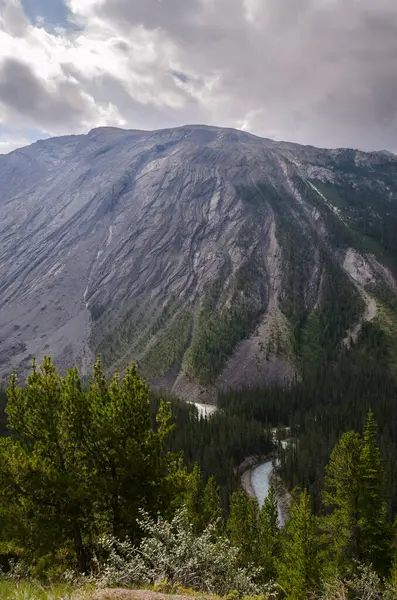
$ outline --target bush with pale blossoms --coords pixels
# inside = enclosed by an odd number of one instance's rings
[[[101,571],[101,586],[130,586],[166,584],[171,588],[182,587],[215,594],[226,595],[230,590],[234,590],[240,595],[261,595],[265,598],[277,598],[274,584],[264,586],[256,583],[262,571],[257,568],[243,568],[238,565],[238,549],[232,546],[225,535],[219,536],[216,522],[211,524],[200,534],[195,534],[188,518],[186,509],[181,508],[170,522],[159,516],[156,521],[143,511],[138,522],[145,535],[138,548],[128,540],[122,541],[109,537],[102,540],[102,544],[108,552],[108,557]]]

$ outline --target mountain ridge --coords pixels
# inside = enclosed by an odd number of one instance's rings
[[[395,261],[397,246],[392,228],[397,222],[397,157],[385,151],[368,153],[350,149],[329,150],[260,138],[237,130],[196,125],[150,132],[97,127],[86,135],[51,138],[0,157],[0,371],[5,377],[13,367],[25,374],[32,355],[52,354],[62,370],[77,363],[86,373],[96,353],[100,352],[107,367],[124,369],[129,360],[136,359],[144,375],[157,385],[185,397],[211,399],[228,387],[282,383],[302,376],[316,353],[329,361],[342,345],[357,342],[364,321],[385,325],[385,314],[394,327]]]

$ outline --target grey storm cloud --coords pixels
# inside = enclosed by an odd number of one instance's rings
[[[396,68],[397,62],[397,2],[392,0],[239,0],[107,0],[99,7],[103,16],[118,23],[127,32],[129,27],[142,23],[146,28],[162,28],[179,47],[181,64],[188,72],[197,71],[202,75],[216,73],[219,77],[216,93],[221,97],[219,114],[210,114],[211,122],[217,117],[232,122],[247,119],[247,127],[262,136],[269,134],[302,142],[333,146],[338,145],[396,148],[397,118]]]
[[[21,116],[30,118],[32,122],[39,123],[45,127],[56,127],[61,123],[67,121],[72,127],[77,125],[87,109],[86,101],[77,85],[67,81],[59,81],[51,91],[42,81],[37,78],[28,65],[14,58],[7,58],[0,66],[0,102],[17,118]]]
[[[194,36],[200,28],[199,18],[203,11],[203,0],[146,0],[143,2],[139,0],[108,0],[99,6],[98,10],[109,19],[117,21],[123,27],[127,27],[130,25],[142,25],[149,29],[160,27],[168,31],[171,35],[180,40],[188,38],[193,34]]]
[[[77,52],[59,65],[64,79],[45,83],[26,65],[10,57],[0,65],[0,101],[12,114],[25,115],[38,126],[50,131],[78,131],[88,122],[95,122],[95,110],[110,105],[126,127],[157,128],[196,122],[244,128],[259,135],[328,147],[343,146],[397,151],[397,0],[104,0],[100,1],[67,0],[73,17],[81,27],[79,40],[98,40],[111,44],[114,52],[110,61],[103,60],[103,70],[91,70],[80,65]],[[11,8],[7,19],[14,22],[14,35],[22,35],[25,26],[17,6],[20,0],[5,0]],[[143,31],[148,34],[147,53],[136,41]],[[71,44],[75,44],[74,32],[65,30],[61,35]],[[92,57],[98,49],[91,46],[88,55]]]
[[[124,82],[110,73],[98,76],[93,79],[86,76],[72,65],[65,63],[62,67],[65,74],[76,79],[80,84],[98,103],[105,104],[109,99],[111,89],[111,99],[125,119],[128,125],[134,128],[149,129],[159,129],[165,127],[177,126],[190,121],[193,113],[196,120],[204,122],[207,116],[205,110],[184,90],[179,91],[185,102],[183,108],[174,108],[167,106],[158,107],[155,109],[151,103],[139,102],[132,97]],[[162,76],[161,86],[166,89],[174,87],[173,76],[186,82],[188,78],[182,74],[170,72]]]

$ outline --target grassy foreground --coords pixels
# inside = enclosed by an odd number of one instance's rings
[[[79,587],[65,584],[55,584],[46,586],[39,583],[26,580],[17,582],[4,580],[0,580],[0,600],[165,600],[166,597],[170,600],[222,600],[219,596],[210,596],[196,592],[190,589],[178,588],[175,593],[168,592],[164,593],[148,589],[140,589],[136,590],[128,589],[96,589],[94,585],[87,585],[83,587]],[[254,596],[248,600],[255,600]]]
[[[0,596],[1,600],[88,600],[94,590],[90,587],[81,589],[65,584],[55,584],[47,587],[35,582],[25,581],[16,582],[0,580]]]

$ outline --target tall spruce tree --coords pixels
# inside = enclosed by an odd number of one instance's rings
[[[332,511],[322,521],[322,526],[327,536],[330,553],[329,566],[333,565],[338,570],[345,568],[349,569],[353,562],[359,558],[360,538],[360,529],[359,525],[360,513],[360,457],[362,449],[362,441],[358,433],[350,431],[343,435],[331,453],[330,460],[326,468],[325,487],[323,494],[323,504]]]
[[[259,557],[258,553],[259,529],[259,507],[256,498],[249,498],[243,489],[238,489],[231,497],[229,517],[227,523],[227,529],[231,543],[239,549],[239,557],[241,565],[245,566],[257,563]]]
[[[364,561],[372,564],[379,572],[386,572],[390,566],[391,558],[390,554],[392,529],[387,519],[387,507],[383,493],[383,472],[379,448],[377,444],[377,428],[372,411],[369,411],[365,426],[363,443],[359,461],[360,483],[361,487],[360,494],[360,518],[359,522],[360,530],[360,558]]]
[[[217,484],[213,475],[208,480],[203,492],[200,505],[200,510],[202,522],[202,527],[203,529],[211,523],[218,522],[218,530],[221,531],[222,527],[222,510],[220,505],[221,501],[220,496],[220,488]]]
[[[15,373],[11,378],[8,390],[7,416],[10,436],[0,440],[0,500],[14,526],[14,543],[16,548],[21,548],[25,556],[31,559],[47,555],[61,546],[74,548],[79,571],[87,571],[88,559],[85,540],[90,536],[90,525],[94,519],[94,501],[91,474],[87,469],[86,452],[82,428],[87,398],[84,392],[76,369],[69,371],[65,378],[60,377],[50,359],[46,358],[39,368],[33,360],[32,371],[25,388],[21,389],[16,384]],[[15,502],[9,503],[12,495]]]
[[[310,494],[305,490],[301,493],[296,495],[291,512],[289,521],[286,528],[285,537],[281,559],[278,566],[278,582],[284,591],[288,600],[303,600],[311,596],[318,586],[320,575],[320,558],[319,538],[316,525],[316,521],[312,511]]]
[[[183,501],[186,507],[189,520],[193,527],[194,532],[199,534],[202,530],[201,504],[204,485],[200,468],[198,464],[195,464],[191,472],[188,476]]]
[[[280,556],[281,548],[281,532],[279,527],[278,512],[278,508],[276,494],[274,488],[270,487],[268,494],[265,499],[259,515],[259,554],[260,565],[263,567],[265,580],[275,580],[277,573],[277,562]]]
[[[222,510],[220,504],[220,488],[216,483],[214,476],[210,477],[205,486],[199,465],[195,464],[191,472],[186,479],[186,488],[183,498],[183,502],[187,510],[187,515],[195,533],[201,533],[210,523],[217,522],[221,531],[222,527]]]
[[[377,429],[372,412],[369,410],[363,437],[352,431],[345,433],[332,451],[329,463],[326,468],[325,489],[323,493],[323,502],[332,512],[322,520],[322,525],[327,537],[332,559],[328,563],[340,571],[351,569],[356,561],[372,564],[380,573],[386,573],[390,565],[391,527],[387,520],[387,508],[383,495],[383,472],[377,438]]]

